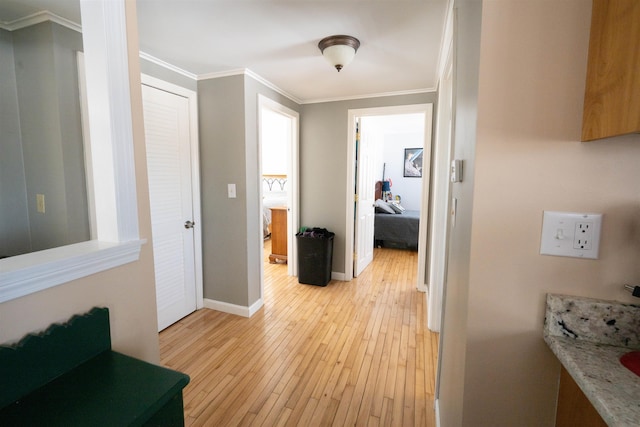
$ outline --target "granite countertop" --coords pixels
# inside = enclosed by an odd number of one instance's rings
[[[606,423],[612,427],[637,427],[640,423],[640,378],[622,365],[619,361],[621,355],[640,348],[640,306],[630,304],[579,297],[548,294],[544,332],[544,340],[590,401]]]

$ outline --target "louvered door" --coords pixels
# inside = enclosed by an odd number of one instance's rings
[[[189,129],[189,104],[187,98],[152,87],[142,85],[144,116],[151,215],[159,330],[163,329],[185,316],[196,310],[196,293],[193,227],[201,226],[193,223],[193,210],[191,172],[191,155]]]

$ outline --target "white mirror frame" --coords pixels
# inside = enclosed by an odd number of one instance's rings
[[[0,260],[0,303],[20,297],[124,264],[138,260],[141,246],[145,242],[139,238],[130,93],[125,7],[125,0],[80,0],[81,7],[91,134],[93,172],[96,185],[97,239],[89,241],[8,258]]]

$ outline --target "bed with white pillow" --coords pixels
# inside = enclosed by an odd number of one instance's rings
[[[406,210],[398,203],[392,202],[388,203],[380,199],[377,199],[375,205],[376,212],[375,216],[374,235],[376,246],[416,250],[418,246],[418,237],[419,229],[420,211]]]

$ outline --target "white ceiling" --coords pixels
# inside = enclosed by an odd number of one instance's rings
[[[235,73],[248,69],[301,103],[396,93],[407,93],[436,90],[438,62],[448,0],[160,0],[137,0],[140,50],[145,54],[172,65],[197,78],[204,78]],[[0,19],[8,21],[35,11],[40,3],[50,11],[75,22],[79,21],[78,0],[0,0]],[[335,34],[347,34],[360,39],[361,46],[353,62],[338,73],[322,56],[316,44],[323,38]]]

